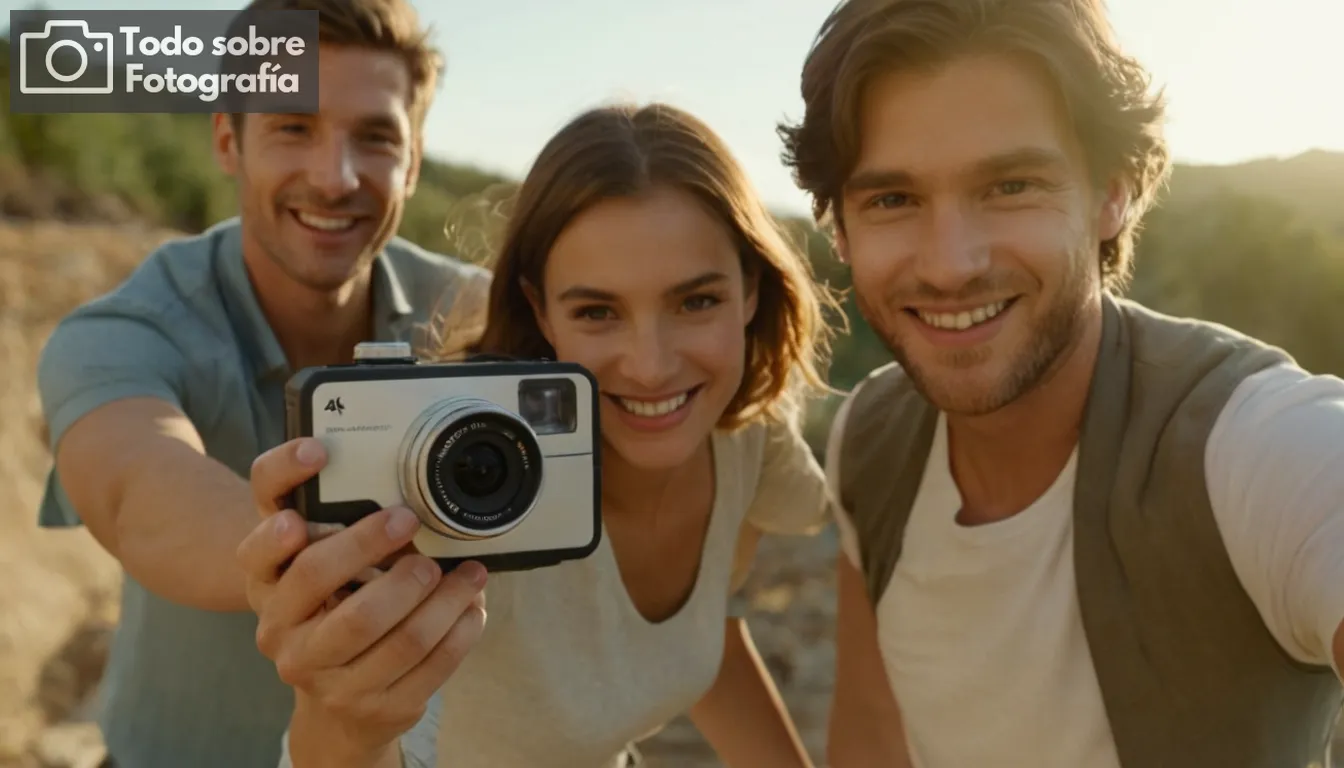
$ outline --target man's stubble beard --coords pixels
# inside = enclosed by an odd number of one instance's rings
[[[967,393],[958,392],[956,385],[948,386],[947,380],[955,375],[955,370],[984,363],[992,353],[988,348],[959,351],[943,359],[951,361],[951,372],[941,377],[931,376],[904,351],[894,330],[882,326],[882,314],[865,300],[862,292],[855,290],[857,308],[920,393],[940,411],[967,416],[979,416],[994,412],[1014,402],[1040,384],[1054,369],[1076,342],[1081,331],[1081,320],[1090,294],[1089,271],[1079,257],[1070,258],[1070,267],[1059,292],[1045,314],[1028,328],[1028,341],[1017,354],[1003,377],[987,391]]]

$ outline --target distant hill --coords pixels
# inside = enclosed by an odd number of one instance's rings
[[[1294,210],[1304,223],[1323,226],[1329,232],[1344,238],[1344,152],[1313,150],[1292,157],[1281,159],[1260,159],[1229,165],[1178,165],[1173,172],[1169,195],[1171,202],[1182,204],[1201,200],[1220,193],[1232,193],[1273,198]]]

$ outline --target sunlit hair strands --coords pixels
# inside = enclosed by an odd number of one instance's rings
[[[1104,284],[1111,289],[1121,289],[1131,276],[1133,245],[1139,223],[1170,171],[1170,155],[1162,131],[1165,109],[1162,93],[1151,93],[1149,77],[1140,64],[1120,51],[1107,20],[1102,0],[850,0],[837,6],[823,24],[804,65],[801,88],[806,110],[800,123],[778,127],[785,144],[783,157],[799,186],[811,196],[816,220],[843,228],[838,209],[845,181],[852,170],[859,147],[857,119],[865,85],[875,76],[902,68],[930,68],[964,53],[997,52],[1025,56],[1043,68],[1061,95],[1098,184],[1117,174],[1129,183],[1130,205],[1125,223],[1118,236],[1101,244],[1099,256]]]
[[[414,132],[419,135],[444,68],[444,56],[430,41],[431,29],[423,26],[413,5],[407,0],[253,0],[246,7],[245,11],[314,11],[318,12],[319,40],[321,45],[346,46],[396,53],[406,63],[411,92],[407,96],[407,108]],[[241,113],[232,116],[236,127],[241,124]]]
[[[690,193],[728,227],[736,243],[744,273],[758,278],[757,310],[747,328],[746,363],[742,382],[718,425],[729,430],[758,420],[796,420],[806,393],[829,392],[823,370],[829,358],[832,322],[843,323],[844,316],[832,291],[817,283],[803,246],[793,244],[759,199],[746,176],[719,137],[697,118],[672,106],[656,103],[647,105],[615,104],[592,109],[574,118],[547,143],[514,196],[505,203],[482,196],[456,206],[448,226],[451,241],[471,243],[478,252],[482,230],[488,233],[505,221],[499,245],[485,264],[493,273],[487,304],[485,327],[470,351],[523,358],[555,358],[555,353],[537,323],[524,287],[531,284],[540,295],[546,259],[558,236],[580,213],[603,200],[634,196],[664,184]],[[452,330],[452,323],[474,328],[469,311],[453,307],[442,319],[440,355],[453,360],[462,356],[469,333]]]

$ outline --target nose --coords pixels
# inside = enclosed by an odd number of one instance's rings
[[[677,357],[674,341],[665,325],[655,318],[643,322],[635,323],[628,338],[628,346],[623,351],[620,368],[622,376],[633,384],[650,391],[656,391],[671,380],[676,373]]]
[[[328,200],[339,200],[358,189],[359,179],[350,143],[346,138],[333,132],[312,153],[308,167],[308,180],[310,185]]]
[[[987,273],[991,263],[988,239],[975,213],[962,204],[949,202],[930,205],[930,214],[926,219],[922,246],[918,250],[916,270],[921,282],[945,292],[952,293]]]

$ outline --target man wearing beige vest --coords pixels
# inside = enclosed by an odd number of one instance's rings
[[[1160,128],[1164,108],[1140,65],[1117,49],[1099,0],[853,0],[838,7],[824,25],[802,73],[805,113],[799,125],[782,127],[788,161],[852,271],[858,307],[897,361],[860,382],[837,415],[827,457],[842,535],[835,697],[829,748],[831,766],[1099,768],[1300,768],[1323,765],[1340,700],[1344,661],[1344,381],[1302,371],[1286,354],[1223,327],[1159,315],[1117,296],[1129,273],[1134,232],[1170,164]]]

